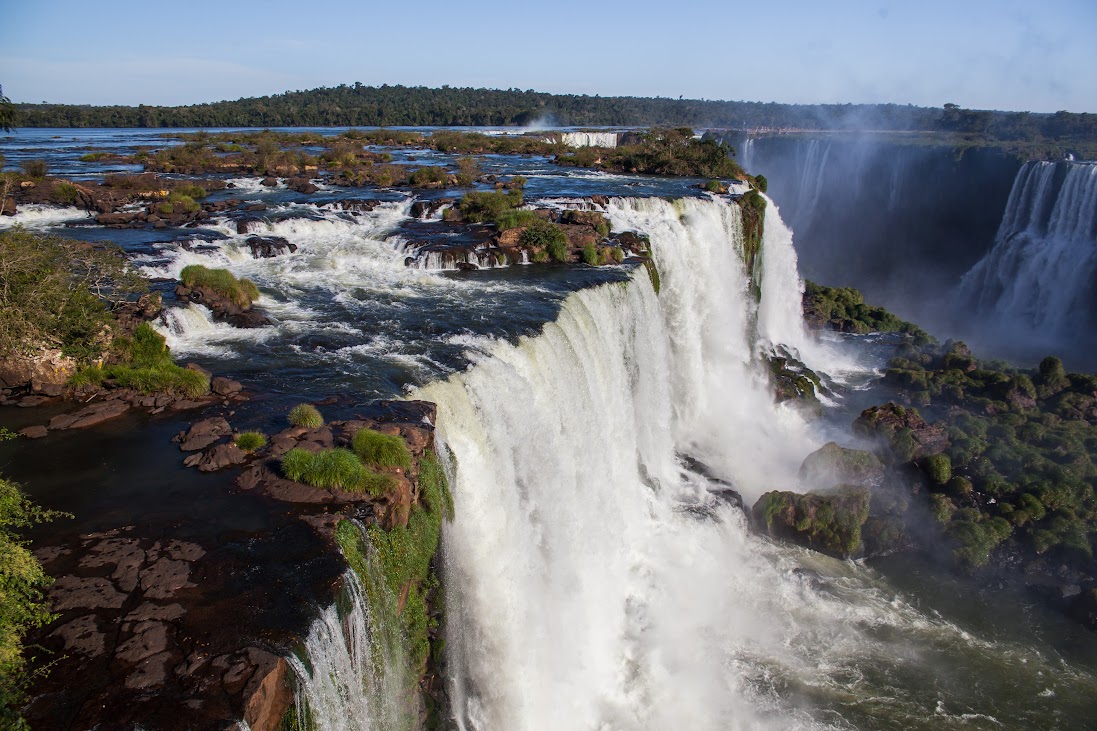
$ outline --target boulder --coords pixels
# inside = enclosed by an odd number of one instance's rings
[[[14,198],[10,196],[3,199],[2,207],[0,205],[0,215],[9,216],[13,216],[16,214],[17,208],[16,202]]]
[[[263,258],[272,258],[283,254],[296,252],[298,247],[282,237],[270,236],[253,236],[246,239],[245,243],[250,249],[253,257],[258,259]]]
[[[110,400],[88,406],[72,414],[60,415],[51,419],[48,429],[53,430],[76,429],[90,427],[119,416],[129,410],[130,404],[120,400]]]
[[[191,455],[184,460],[184,465],[190,467],[196,467],[202,472],[210,472],[219,470],[229,466],[243,464],[247,458],[247,454],[241,450],[233,443],[229,442],[212,448],[204,452]]]
[[[137,217],[137,213],[101,213],[95,218],[98,224],[106,226],[115,226],[128,224],[134,221]]]
[[[275,187],[279,184],[277,178],[268,176],[268,177],[263,178],[260,182],[261,185],[267,187]]]
[[[846,559],[858,556],[862,550],[862,528],[868,519],[870,498],[868,488],[844,485],[829,493],[799,493],[776,491],[765,493],[752,508],[752,520],[758,530],[774,537],[789,541],[837,558]]]
[[[319,189],[309,178],[291,178],[286,180],[287,188],[306,195],[317,192]]]
[[[223,437],[232,434],[231,425],[223,417],[213,417],[196,422],[188,431],[177,436],[182,451],[197,451],[205,449]]]
[[[804,485],[810,488],[828,488],[837,484],[846,484],[867,487],[875,487],[881,484],[885,475],[885,466],[875,455],[870,452],[841,447],[836,442],[830,442],[806,457],[799,470],[799,478]]]
[[[264,223],[260,218],[250,217],[239,218],[236,222],[237,234],[247,234],[259,230],[263,227]]]
[[[47,426],[35,425],[21,429],[18,433],[29,439],[39,439],[47,436],[48,432]]]
[[[865,410],[853,423],[853,432],[858,435],[879,440],[888,446],[898,461],[904,462],[920,457],[943,452],[950,444],[943,427],[929,424],[923,419],[917,410],[890,402],[882,406],[875,406]]]
[[[211,379],[211,389],[213,393],[222,396],[232,396],[238,393],[242,390],[242,385],[240,382],[220,376]]]

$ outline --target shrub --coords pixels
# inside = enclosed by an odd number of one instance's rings
[[[97,162],[110,157],[110,153],[103,151],[96,151],[85,154],[80,157],[80,160],[84,162]]]
[[[495,224],[500,231],[514,228],[530,226],[542,220],[535,212],[526,210],[512,209],[505,212],[495,219]]]
[[[530,247],[542,248],[553,261],[564,262],[568,261],[567,238],[563,231],[551,223],[541,221],[536,224],[530,226],[523,231],[519,240],[522,245]]]
[[[282,460],[282,471],[288,479],[324,489],[340,489],[353,492],[363,490],[369,474],[359,458],[351,451],[339,448],[324,450],[314,453],[296,447],[285,454]]]
[[[299,404],[290,410],[288,418],[291,425],[301,427],[305,427],[311,429],[317,429],[323,427],[324,420],[320,413],[315,407],[310,404]]]
[[[768,182],[767,178],[763,175],[758,175],[754,176],[755,186],[761,193],[766,193],[768,190]]]
[[[947,454],[937,454],[929,456],[924,459],[923,466],[930,479],[937,485],[945,485],[951,480],[951,461]]]
[[[396,435],[385,434],[371,429],[361,429],[354,434],[353,441],[354,452],[367,464],[376,467],[400,467],[406,470],[411,467],[411,455],[403,439]]]
[[[602,265],[617,264],[621,263],[624,259],[624,251],[618,247],[608,247],[602,249],[600,253],[600,262]]]
[[[30,679],[25,672],[26,659],[23,642],[28,631],[45,625],[55,618],[48,610],[43,591],[52,581],[44,572],[41,566],[29,549],[28,541],[22,535],[27,527],[51,520],[65,514],[44,510],[31,502],[16,483],[0,478],[0,574],[3,578],[3,590],[0,594],[0,727],[17,729],[27,728],[16,711],[25,701],[25,686]]]
[[[107,341],[102,335],[114,320],[109,310],[148,286],[147,281],[126,268],[126,261],[120,249],[108,246],[95,247],[54,236],[44,236],[16,227],[0,235],[0,358],[18,353],[33,355],[48,347],[59,348],[64,355],[83,364],[100,357]]]
[[[183,212],[192,213],[199,211],[201,206],[190,196],[177,192],[172,192],[169,196],[168,200],[171,204],[175,213],[179,213]]]
[[[72,184],[65,181],[54,186],[52,190],[52,197],[55,202],[72,205],[76,202],[78,195],[78,189]]]
[[[265,435],[260,432],[254,431],[247,431],[239,434],[234,440],[237,447],[243,451],[248,453],[253,452],[266,446],[267,442]]]
[[[711,180],[704,184],[704,189],[709,192],[715,193],[719,193],[723,192],[724,188],[723,184],[718,180]]]
[[[458,206],[465,219],[471,222],[480,223],[494,221],[509,209],[515,208],[523,203],[523,192],[519,189],[506,192],[493,191],[489,192],[476,191],[468,193],[463,197]]]
[[[246,309],[259,297],[259,289],[248,279],[238,279],[227,270],[223,269],[210,269],[201,265],[189,265],[181,271],[181,280],[184,286],[188,288],[203,287],[211,290],[229,299],[239,306]]]
[[[187,184],[178,185],[173,189],[172,193],[173,199],[175,195],[188,198],[194,203],[193,199],[202,198],[208,196],[208,191],[201,186],[196,184],[186,183]]]
[[[22,169],[25,174],[31,178],[40,179],[45,177],[48,172],[48,165],[45,160],[38,159],[25,161],[22,165]]]
[[[593,266],[598,266],[600,263],[600,259],[597,248],[592,244],[587,244],[582,249],[581,254],[583,263]]]
[[[160,202],[156,207],[156,211],[159,215],[168,216],[173,215],[175,211],[173,205],[167,202]]]
[[[409,183],[413,186],[425,186],[433,184],[443,184],[447,182],[448,178],[448,172],[441,166],[428,165],[419,168],[409,175]]]
[[[472,185],[481,172],[477,161],[471,157],[462,157],[457,160],[457,184],[463,187],[467,187]]]

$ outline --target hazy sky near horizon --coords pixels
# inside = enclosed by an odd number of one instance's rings
[[[0,28],[0,85],[13,101],[101,104],[192,104],[347,83],[515,88],[561,93],[679,97],[805,103],[906,103],[938,107],[949,101],[968,108],[1049,111],[1097,112],[1097,0],[923,0],[737,2],[700,0],[688,3],[554,1],[545,3],[455,1],[302,3],[278,0],[262,3],[196,0],[181,4],[120,1],[94,3],[57,0],[47,3],[7,3]]]

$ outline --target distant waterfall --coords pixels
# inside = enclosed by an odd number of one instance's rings
[[[596,147],[615,148],[618,143],[619,137],[618,133],[612,132],[563,132],[561,135],[561,141],[566,145],[570,147]]]
[[[753,174],[762,172],[754,170],[754,138],[747,137],[743,140],[741,148],[738,152],[739,161],[742,168],[747,172]]]
[[[1097,299],[1094,292],[1097,285],[1097,163],[1052,162],[1032,162],[1023,166],[1016,178],[993,248],[962,278],[961,291],[964,299],[974,305],[978,313],[1003,325],[1022,326],[1047,335],[1084,334],[1097,320]]]
[[[831,148],[831,142],[812,139],[809,143],[804,155],[799,186],[797,192],[796,210],[798,220],[811,221],[824,189],[824,184]]]

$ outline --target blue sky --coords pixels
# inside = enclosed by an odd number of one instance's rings
[[[910,103],[935,107],[951,101],[967,108],[1097,112],[1097,0],[808,1],[580,2],[557,0],[542,3],[421,0],[417,2],[207,2],[19,2],[8,0],[0,16],[0,84],[12,100],[104,104],[189,104],[349,83],[513,87],[552,92],[794,102]]]

